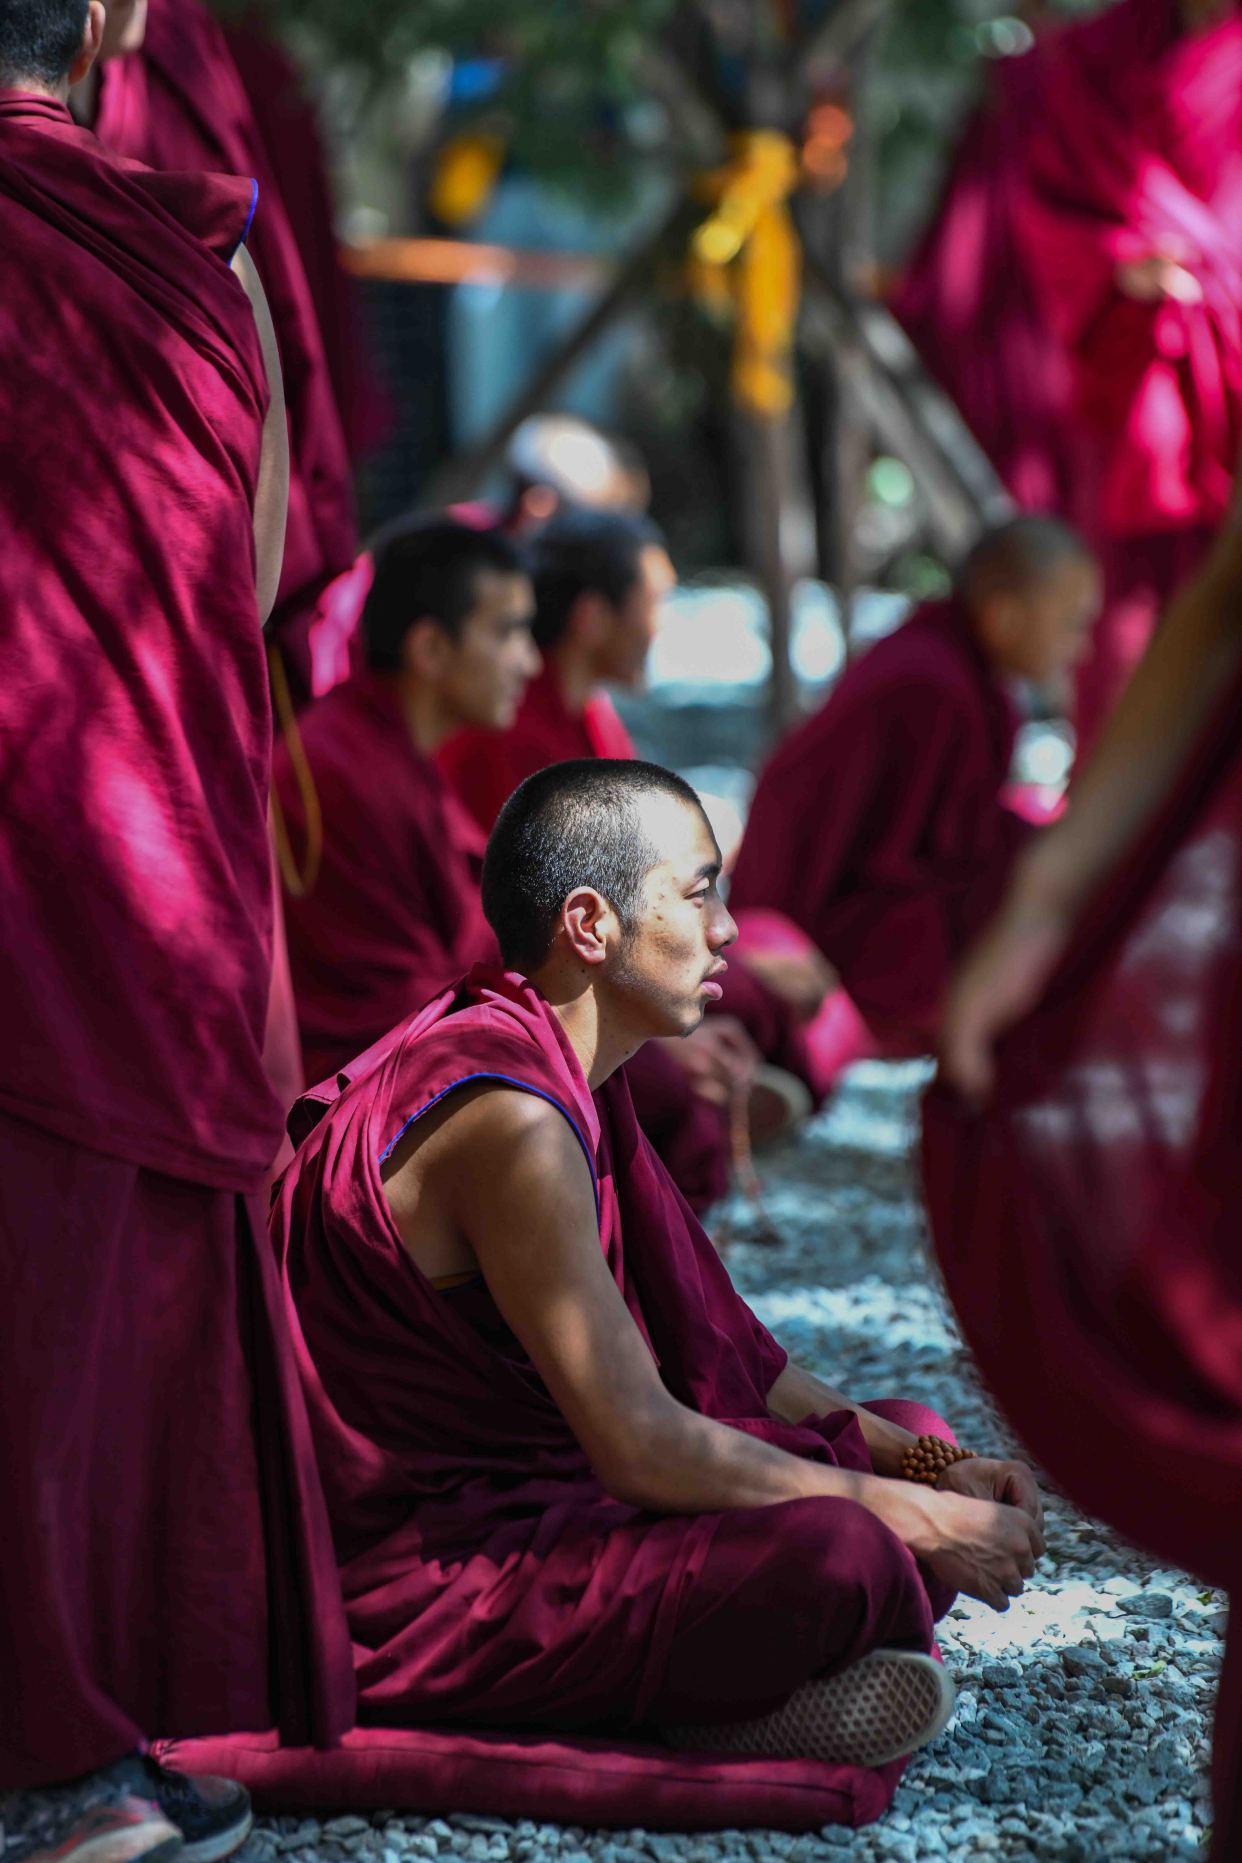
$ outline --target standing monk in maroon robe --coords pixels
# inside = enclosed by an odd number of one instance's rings
[[[1242,18],[1223,0],[1123,0],[1094,19],[1058,29],[1020,60],[1005,63],[952,180],[944,207],[896,306],[933,370],[955,396],[1020,500],[1058,507],[1093,542],[1105,570],[1105,600],[1091,655],[1079,673],[1076,721],[1081,745],[1090,747],[1143,650],[1162,606],[1200,560],[1226,508],[1242,426]]]
[[[1234,519],[1198,580],[1175,602],[1071,797],[1070,809],[1020,860],[998,916],[966,960],[950,997],[943,1030],[944,1078],[925,1106],[924,1171],[936,1245],[953,1299],[986,1378],[1026,1441],[1077,1502],[1138,1543],[1231,1593],[1231,1615],[1215,1730],[1213,1859],[1231,1863],[1242,1853],[1242,1645],[1235,1605],[1242,1583],[1242,1278],[1239,1262],[1239,1135],[1242,1110],[1242,533]]]
[[[528,690],[516,721],[505,733],[464,732],[447,742],[439,758],[443,768],[484,829],[490,829],[504,801],[521,780],[552,762],[582,757],[633,758],[634,745],[606,690],[608,684],[634,689],[643,682],[661,603],[675,585],[675,572],[659,529],[643,517],[614,511],[570,510],[558,515],[537,535],[530,549],[536,601],[534,636],[544,656],[544,668]],[[731,965],[719,1011],[680,1053],[686,1068],[702,1067],[705,1079],[718,1079],[726,1092],[734,1085],[735,1030],[743,1030],[761,1067],[752,1093],[752,1127],[761,1135],[768,1120],[779,1131],[820,1097],[802,1026],[819,1008],[827,987],[827,970],[812,947],[807,946],[797,967],[786,960],[779,972],[782,988],[773,988],[750,962]]]
[[[108,56],[74,93],[74,109],[106,147],[158,169],[203,170],[256,177],[264,200],[252,232],[253,257],[272,310],[285,384],[291,456],[290,489],[285,551],[271,634],[284,659],[295,700],[301,701],[335,682],[337,659],[334,642],[318,643],[314,605],[321,590],[354,560],[357,544],[349,463],[324,348],[302,258],[247,97],[220,28],[202,0],[145,0],[145,34],[139,23],[116,56]]]
[[[927,604],[845,670],[825,705],[780,746],[760,776],[733,878],[730,903],[743,919],[755,908],[779,910],[810,936],[837,971],[860,1022],[858,1034],[896,1052],[923,1053],[931,1046],[952,963],[997,898],[1013,856],[1031,825],[1004,804],[1017,724],[1012,681],[1045,681],[1065,672],[1082,652],[1098,601],[1098,572],[1079,538],[1051,519],[1019,518],[985,536],[968,557],[952,599]]]
[[[956,1458],[942,1425],[919,1405],[859,1406],[796,1366],[747,1308],[636,1124],[622,1065],[650,1038],[686,1036],[717,992],[735,930],[716,889],[721,855],[693,789],[649,763],[561,762],[529,779],[506,806],[488,844],[482,896],[506,969],[479,969],[406,1022],[304,1111],[311,1128],[282,1184],[272,1221],[295,1319],[353,1633],[363,1720],[573,1730],[654,1725],[697,1747],[809,1755],[842,1766],[884,1766],[931,1738],[947,1718],[952,1692],[928,1656],[935,1621],[962,1587],[1003,1610],[1042,1550],[1039,1498],[1021,1463]],[[911,1424],[944,1472],[916,1486]]]
[[[525,685],[540,664],[529,634],[534,598],[516,546],[502,536],[450,520],[417,522],[392,532],[379,544],[362,612],[369,669],[310,709],[301,736],[322,823],[322,854],[315,884],[305,896],[286,899],[292,969],[308,1079],[315,1080],[340,1066],[476,961],[498,956],[478,900],[484,834],[443,777],[433,757],[450,736],[469,724],[494,730],[512,725]],[[727,1109],[696,1093],[683,1069],[658,1045],[640,1061],[642,1117],[688,1196],[701,1208],[726,1193],[730,1168]],[[295,843],[307,833],[306,790],[287,747],[277,747],[276,789]]]
[[[0,691],[0,874],[8,981],[0,1087],[1,1458],[7,1503],[0,1559],[0,1782],[10,1834],[68,1859],[85,1843],[98,1863],[152,1855],[225,1856],[249,1828],[243,1794],[179,1790],[139,1754],[147,1736],[282,1724],[293,1738],[330,1741],[349,1724],[353,1704],[339,1591],[256,1193],[282,1134],[260,1055],[270,971],[271,886],[265,823],[270,731],[260,619],[275,595],[283,525],[285,454],[278,358],[261,288],[241,246],[257,193],[250,178],[158,174],[112,156],[68,114],[67,91],[100,47],[105,10],[87,0],[12,0],[0,13],[0,417],[12,467],[0,498],[0,615],[8,673]]]

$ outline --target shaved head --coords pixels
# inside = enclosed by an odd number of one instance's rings
[[[81,48],[88,15],[88,0],[0,0],[0,87],[14,89],[32,81],[44,87],[64,83]]]
[[[1043,580],[1071,564],[1092,564],[1092,553],[1083,539],[1068,525],[1053,516],[1025,513],[985,532],[968,553],[958,575],[958,589],[972,607],[998,593],[1026,593]]]
[[[482,879],[482,904],[507,964],[529,973],[547,958],[559,913],[569,893],[588,886],[607,899],[625,929],[633,924],[642,895],[644,879],[662,856],[645,823],[644,802],[656,795],[691,810],[705,823],[701,802],[689,784],[668,769],[638,760],[583,759],[553,764],[526,779],[505,804],[489,838]]]

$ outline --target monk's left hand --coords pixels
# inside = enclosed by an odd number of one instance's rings
[[[1031,1468],[1019,1461],[974,1457],[954,1464],[943,1473],[936,1485],[941,1491],[949,1491],[973,1498],[1019,1506],[1042,1530],[1043,1520],[1042,1504]]]

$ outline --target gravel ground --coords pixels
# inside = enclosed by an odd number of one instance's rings
[[[427,1820],[393,1814],[265,1821],[247,1847],[243,1863],[311,1863],[312,1858],[397,1863],[416,1858],[465,1858],[471,1863],[639,1863],[706,1863],[710,1858],[899,1859],[1073,1859],[1083,1863],[1201,1857],[1209,1811],[1204,1777],[1225,1600],[1173,1570],[1157,1568],[1050,1494],[1047,1560],[1032,1588],[1003,1616],[966,1602],[940,1627],[943,1653],[960,1686],[956,1714],[947,1733],[911,1763],[888,1817],[862,1832],[827,1829],[818,1838],[765,1832],[670,1835],[640,1831],[596,1832],[472,1817]],[[729,1212],[728,1264],[742,1290],[797,1357],[854,1395],[917,1395],[950,1419],[964,1440],[991,1449],[1008,1441],[960,1341],[925,1250],[909,1158],[920,1067],[867,1064],[855,1069],[829,1108],[793,1143],[763,1162],[768,1208],[784,1239],[764,1249],[745,1240],[752,1220],[745,1211]]]

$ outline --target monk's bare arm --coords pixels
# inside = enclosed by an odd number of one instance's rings
[[[1001,1607],[1031,1569],[1043,1542],[1035,1524],[1011,1509],[803,1460],[689,1409],[670,1394],[608,1270],[600,1247],[591,1178],[580,1145],[564,1118],[543,1100],[499,1088],[479,1096],[454,1115],[452,1139],[436,1166],[434,1193],[466,1238],[501,1312],[529,1355],[606,1489],[617,1498],[654,1512],[699,1513],[813,1497],[849,1498],[875,1513],[910,1549],[938,1566],[950,1581]]]
[[[902,1455],[917,1439],[912,1433],[853,1402],[812,1374],[790,1360],[768,1393],[768,1406],[773,1415],[793,1423],[826,1416],[843,1410],[852,1412],[857,1419],[878,1474],[895,1478],[899,1473]]]
[[[243,245],[235,254],[231,265],[250,301],[261,345],[270,393],[270,403],[264,426],[254,509],[254,526],[259,614],[265,624],[275,603],[282,567],[289,488],[289,446],[282,372],[276,335],[265,293],[253,263]]]

